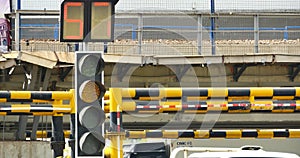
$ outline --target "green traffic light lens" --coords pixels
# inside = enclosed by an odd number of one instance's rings
[[[104,65],[105,65],[104,61],[100,56],[92,55],[85,55],[80,59],[78,64],[80,73],[85,76],[87,77],[91,77],[97,75],[99,75],[104,69]]]

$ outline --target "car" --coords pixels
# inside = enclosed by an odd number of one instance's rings
[[[195,147],[185,148],[179,148],[171,154],[171,158],[176,157],[178,157],[178,153],[180,152],[184,152],[183,157],[186,158],[300,158],[298,155],[291,153],[278,152],[266,151],[262,150],[262,147],[258,146],[244,146],[240,148],[202,148],[204,147],[199,148]],[[188,155],[188,153],[189,152],[192,154]]]

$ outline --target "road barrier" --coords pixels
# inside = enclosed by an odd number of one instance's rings
[[[49,115],[56,116],[58,115],[75,113],[74,90],[68,91],[0,91],[0,115]]]

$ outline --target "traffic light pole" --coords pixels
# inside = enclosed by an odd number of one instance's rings
[[[121,89],[119,88],[110,88],[110,130],[106,135],[107,138],[111,140],[111,145],[109,148],[110,150],[109,157],[114,158],[123,158],[123,140],[125,136],[125,133],[122,128],[122,111],[120,107],[120,106],[122,103],[122,98]]]

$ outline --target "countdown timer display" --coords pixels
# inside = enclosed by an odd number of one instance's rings
[[[61,5],[61,9],[60,32],[60,41],[63,42],[108,42],[113,40],[113,31],[114,17],[113,19],[114,11],[114,2],[109,1],[97,0],[65,0]]]

